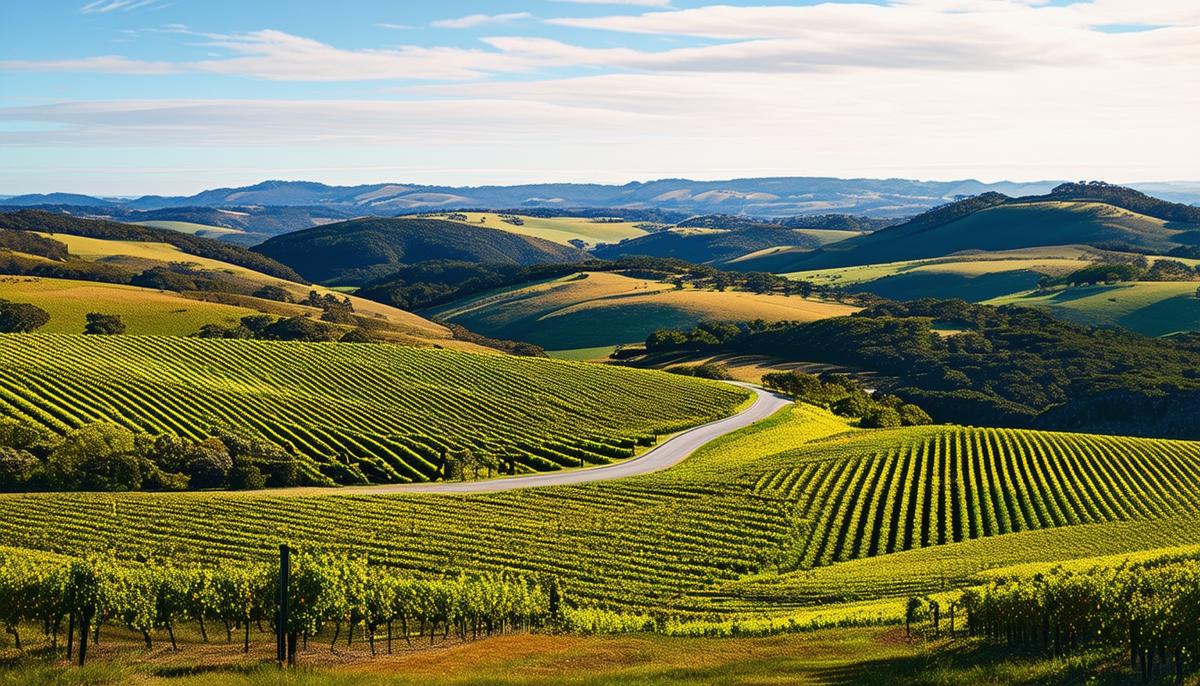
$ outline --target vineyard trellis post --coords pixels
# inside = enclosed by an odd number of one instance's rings
[[[288,617],[288,591],[290,564],[290,548],[285,544],[280,544],[280,562],[278,592],[278,615],[276,619],[277,639],[277,658],[281,667],[291,657],[288,653],[287,635]]]

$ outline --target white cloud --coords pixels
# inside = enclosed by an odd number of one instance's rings
[[[492,15],[482,14],[475,14],[453,19],[444,19],[431,22],[432,26],[440,28],[463,29],[492,24],[505,23],[532,18],[531,14],[527,12],[518,12]]]
[[[155,75],[174,74],[182,72],[178,64],[167,62],[131,60],[120,56],[96,56],[79,59],[35,61],[14,60],[0,61],[0,71],[65,72],[93,72],[113,74],[140,75]]]

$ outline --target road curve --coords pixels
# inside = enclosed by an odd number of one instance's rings
[[[659,471],[678,464],[708,442],[770,416],[793,401],[783,396],[745,383],[731,382],[752,391],[757,396],[751,406],[734,415],[686,430],[639,456],[605,466],[558,472],[550,472],[487,480],[456,482],[436,482],[322,489],[322,493],[335,494],[446,493],[471,493],[492,492],[548,486],[576,484],[622,478]]]

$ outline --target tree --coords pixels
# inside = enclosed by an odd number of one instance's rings
[[[49,322],[50,316],[46,311],[34,305],[25,303],[14,303],[7,300],[0,299],[0,333],[23,333],[33,331]]]
[[[339,341],[343,343],[371,343],[376,342],[374,338],[369,331],[361,327],[358,327],[349,331],[342,335]]]
[[[106,314],[91,312],[86,315],[87,322],[84,330],[84,334],[98,335],[117,335],[125,333],[126,327],[120,315],[114,314]]]
[[[47,466],[47,477],[52,486],[68,490],[90,489],[99,490],[129,490],[141,487],[144,469],[142,464],[143,458],[136,454],[137,444],[134,433],[119,425],[97,422],[82,426],[68,433],[61,444],[49,455]]]
[[[876,404],[864,413],[860,422],[860,427],[865,428],[894,428],[902,425],[902,421],[900,413],[894,408]]]
[[[39,463],[36,457],[31,453],[27,451],[0,445],[0,490],[14,490],[24,485],[32,478]]]
[[[288,303],[294,302],[293,298],[287,290],[277,285],[268,284],[251,293],[255,297]]]
[[[213,488],[223,486],[226,481],[226,477],[233,466],[233,462],[225,445],[218,438],[210,438],[199,443],[193,444],[187,454],[187,460],[183,471],[190,476],[189,487],[194,488]]]

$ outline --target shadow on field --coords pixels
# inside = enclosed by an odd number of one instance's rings
[[[1091,653],[1072,657],[1054,658],[1035,652],[1018,651],[993,646],[966,645],[935,648],[917,655],[864,660],[814,671],[817,682],[834,686],[988,686],[992,685],[1053,686],[1083,685],[1102,686],[1136,683],[1134,675],[1119,668],[1110,655]]]

